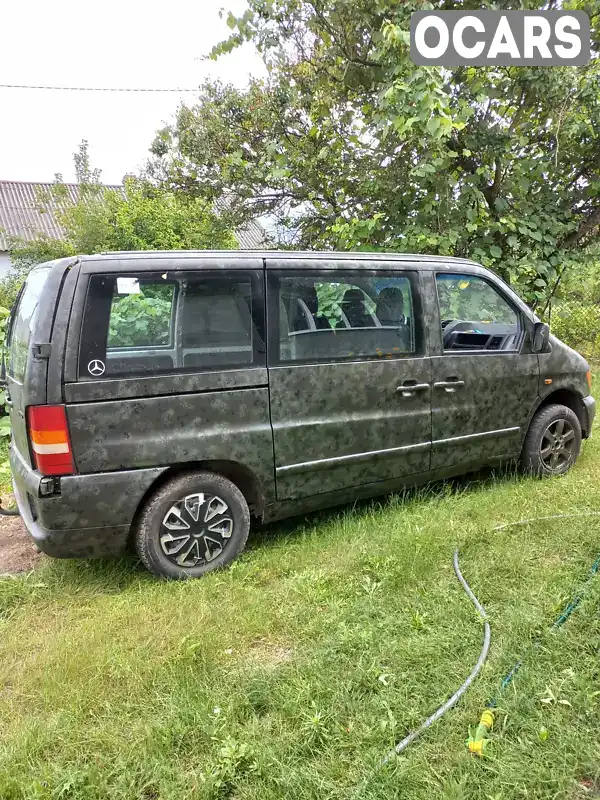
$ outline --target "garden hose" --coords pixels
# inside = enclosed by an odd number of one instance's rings
[[[420,735],[452,707],[457,703],[460,698],[466,691],[479,673],[488,656],[491,638],[491,629],[485,610],[471,589],[461,572],[459,567],[458,550],[455,550],[453,558],[453,564],[456,575],[467,595],[474,605],[483,622],[484,629],[483,646],[479,657],[469,676],[453,695],[417,728],[407,735],[384,759],[382,763],[385,764],[405,749]]]
[[[1,504],[1,499],[0,501],[0,515],[5,516],[19,516],[20,512],[16,509],[7,509],[3,508]]]
[[[385,765],[404,750],[419,736],[458,702],[479,673],[488,656],[491,638],[491,629],[485,610],[471,589],[461,572],[459,567],[458,550],[453,555],[453,564],[456,575],[467,595],[475,606],[484,624],[484,636],[482,649],[479,657],[470,674],[460,688],[417,728],[411,732],[390,751],[382,761],[381,766]],[[488,737],[494,721],[493,709],[498,701],[494,698],[490,700],[482,714],[474,736],[468,738],[468,750],[474,754],[483,755]],[[575,595],[558,618],[553,624],[552,629],[557,628],[564,624],[581,603],[588,583],[600,570],[600,556],[597,557],[589,572],[584,585],[579,593]],[[491,529],[492,532],[542,521],[583,517],[600,516],[600,511],[585,512],[534,517],[499,525]],[[503,678],[500,687],[500,693],[510,684],[523,662],[524,655]],[[534,647],[540,645],[538,641],[533,644]]]
[[[488,735],[493,725],[494,719],[493,709],[497,706],[500,695],[513,680],[523,663],[530,650],[536,649],[541,643],[541,639],[537,638],[527,650],[502,679],[497,695],[489,700],[482,714],[474,736],[468,736],[467,745],[470,753],[483,756],[489,739]],[[591,579],[600,571],[600,556],[598,556],[592,565],[578,593],[574,595],[562,612],[552,625],[550,630],[555,630],[561,627],[581,604],[584,598]],[[600,512],[595,511],[581,513],[553,515],[526,519],[497,526],[491,530],[496,531],[540,521],[581,517],[600,516]]]

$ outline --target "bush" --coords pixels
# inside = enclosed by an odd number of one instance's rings
[[[167,344],[169,340],[172,314],[173,291],[172,287],[163,287],[170,292],[164,296],[148,296],[143,293],[114,298],[111,311],[108,343],[108,347],[156,346]]]
[[[26,276],[11,272],[0,280],[0,307],[6,309],[10,309],[14,302],[21,286]]]
[[[588,358],[600,358],[600,306],[595,304],[576,301],[562,301],[552,308],[550,323],[552,333],[571,347],[580,352]]]

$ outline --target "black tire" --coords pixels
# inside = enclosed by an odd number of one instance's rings
[[[582,436],[581,427],[578,417],[571,409],[562,405],[554,404],[543,408],[534,416],[526,436],[521,457],[521,465],[525,472],[542,477],[565,474],[574,464],[580,453]]]
[[[135,533],[136,550],[144,566],[157,576],[173,579],[196,578],[230,563],[243,551],[249,533],[250,517],[248,506],[242,493],[231,481],[215,473],[196,471],[176,476],[161,487],[146,503],[139,516]]]

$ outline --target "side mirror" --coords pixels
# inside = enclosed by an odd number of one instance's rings
[[[532,349],[534,353],[544,352],[547,348],[549,340],[550,330],[549,326],[545,323],[541,322],[536,322],[533,329],[532,344]]]

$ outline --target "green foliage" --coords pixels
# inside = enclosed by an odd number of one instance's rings
[[[317,316],[327,318],[330,325],[333,329],[342,321],[342,302],[345,292],[351,286],[341,283],[317,283],[315,286],[318,302]]]
[[[497,323],[514,324],[516,320],[515,314],[501,297],[482,280],[470,280],[468,276],[449,279],[445,276],[441,276],[437,283],[437,289],[441,316],[441,320],[457,320],[490,321]]]
[[[489,67],[445,69],[416,66],[409,57],[410,12],[424,8],[415,0],[250,0],[242,17],[228,16],[232,36],[213,51],[214,58],[248,40],[257,46],[268,68],[269,78],[242,91],[217,84],[205,86],[196,105],[181,108],[175,124],[159,132],[153,148],[155,159],[150,172],[167,186],[193,196],[216,197],[228,191],[240,220],[259,209],[273,215],[286,245],[327,248],[411,251],[473,257],[501,274],[535,307],[553,290],[560,274],[582,263],[582,251],[600,231],[600,177],[597,154],[600,150],[600,61],[594,60],[584,68]],[[434,10],[479,8],[478,3],[436,0],[426,6]],[[490,0],[486,8],[539,8],[539,3]],[[569,8],[584,8],[595,20],[600,3],[571,0]]]
[[[201,199],[189,198],[164,191],[136,178],[129,177],[125,181],[124,192],[95,185],[82,186],[82,197],[77,204],[65,208],[60,214],[60,220],[75,251],[83,253],[125,250],[212,249],[236,248],[236,241],[228,224],[213,213]]]
[[[162,296],[148,296],[143,290],[138,294],[132,294],[121,297],[115,297],[111,308],[108,347],[154,346],[167,344],[170,338],[173,291],[172,287],[163,287],[170,291],[170,297]]]
[[[43,262],[71,255],[75,252],[71,244],[65,241],[61,241],[42,236],[32,242],[12,238],[9,243],[11,263],[11,270],[8,275],[0,280],[0,306],[8,309],[12,307],[22,283],[32,267]]]
[[[126,177],[123,190],[105,188],[100,182],[100,171],[90,167],[87,144],[83,142],[74,157],[79,191],[78,201],[73,205],[68,199],[66,187],[58,174],[55,184],[49,192],[38,197],[41,212],[51,207],[66,234],[63,242],[41,237],[33,242],[15,240],[11,241],[11,260],[15,266],[10,276],[0,282],[0,304],[11,305],[23,280],[33,265],[56,258],[78,254],[110,251],[186,249],[236,249],[237,245],[229,218],[212,212],[212,205],[205,200],[167,191],[139,178]]]
[[[552,301],[544,311],[543,318],[550,323],[552,332],[569,345],[590,359],[598,359],[600,355],[600,259],[598,255],[597,247],[592,247],[587,254],[587,258],[578,265],[576,270],[566,272],[556,290]]]
[[[41,236],[33,242],[30,242],[13,238],[10,244],[11,263],[16,274],[26,274],[34,266],[44,261],[48,261],[71,255],[75,252],[72,246],[69,242],[55,240],[45,236]]]
[[[600,355],[600,306],[589,302],[584,303],[578,300],[560,301],[552,306],[550,322],[552,333],[571,347],[590,359],[597,359]]]

